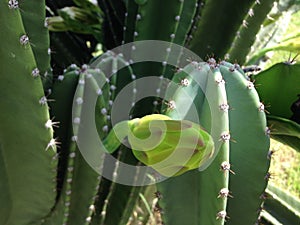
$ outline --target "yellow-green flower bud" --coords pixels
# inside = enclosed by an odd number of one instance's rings
[[[190,121],[184,120],[173,120],[167,116],[158,114],[152,114],[139,119],[130,120],[128,124],[130,131],[128,135],[128,140],[131,146],[133,153],[138,160],[151,167],[164,176],[177,176],[189,170],[192,170],[197,168],[209,159],[214,150],[214,143],[211,136],[198,125]]]

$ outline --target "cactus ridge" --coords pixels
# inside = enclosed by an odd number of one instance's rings
[[[183,4],[181,12],[179,16],[180,17],[175,17],[176,22],[178,19],[178,24],[176,29],[174,33],[175,35],[173,42],[180,45],[184,45],[189,36],[194,29],[193,27],[197,21],[197,18],[199,14],[203,1],[201,0],[195,0],[191,1],[184,1]]]
[[[108,182],[103,178],[101,191],[107,192],[107,196],[98,200],[97,199],[95,204],[96,208],[95,218],[92,219],[92,223],[99,220],[101,224],[124,224],[129,218],[137,200],[141,187],[132,187],[126,186],[112,182]],[[108,65],[108,68],[103,68],[102,61],[94,66],[99,69],[107,76],[114,75],[110,77],[109,86],[110,95],[109,93],[110,104],[105,112],[110,117],[111,110],[111,106],[117,93],[121,90],[124,84],[124,79],[127,83],[132,81],[132,86],[133,90],[132,95],[132,101],[131,103],[133,107],[136,92],[135,85],[135,78],[132,69],[125,60],[122,55],[116,55],[113,53],[108,53],[111,55],[104,59],[104,63]],[[137,164],[136,158],[132,155],[131,151],[123,146],[115,155],[118,160],[114,168],[111,172],[114,181],[118,176],[122,176],[123,171],[118,166],[118,161],[126,162],[132,164]],[[107,102],[104,97],[103,102],[107,104]],[[105,131],[107,132],[110,130],[110,125],[108,125],[109,129]],[[105,166],[105,158],[104,160],[104,168]],[[116,212],[119,216],[115,216]],[[137,172],[136,176],[140,175]],[[111,87],[118,87],[116,89]]]
[[[257,82],[260,86],[257,87],[258,92],[265,103],[271,105],[269,110],[271,114],[282,117],[286,118],[290,118],[293,114],[290,108],[295,100],[297,100],[297,95],[299,94],[299,90],[297,87],[293,87],[293,84],[298,83],[300,80],[299,76],[300,66],[299,64],[291,65],[288,63],[278,63],[266,70],[253,77]],[[276,96],[279,90],[281,90],[286,94],[282,96]]]
[[[173,34],[170,36],[174,37],[168,42],[170,42],[170,46],[166,50],[166,57],[165,62],[169,61],[171,57],[177,56],[177,65],[175,66],[179,67],[180,60],[182,52],[178,56],[176,53],[172,52],[173,50],[173,43],[183,46],[184,45],[187,38],[188,33],[191,29],[197,10],[199,6],[199,1],[194,0],[192,1],[183,1],[182,4],[180,11],[176,17],[175,15],[175,19],[176,23],[175,25]],[[164,77],[171,79],[174,74],[174,67],[166,64],[163,64],[163,71],[162,73]]]
[[[165,216],[165,222],[173,224],[179,224],[186,220],[193,224],[202,222],[203,224],[216,223],[216,216],[219,211],[226,210],[226,198],[217,198],[219,191],[223,188],[228,188],[228,176],[225,176],[220,170],[220,164],[228,158],[229,150],[229,146],[228,141],[220,141],[221,134],[225,131],[228,131],[228,114],[227,110],[222,111],[219,105],[227,103],[225,88],[222,82],[222,77],[217,69],[211,72],[211,66],[207,63],[202,63],[192,62],[173,77],[173,81],[177,84],[181,85],[177,90],[172,98],[176,104],[176,110],[168,110],[167,115],[177,119],[187,119],[198,120],[198,124],[200,119],[200,124],[207,130],[211,130],[211,123],[206,123],[213,115],[215,124],[220,124],[218,130],[213,132],[215,140],[216,151],[209,161],[210,163],[216,156],[220,147],[221,151],[213,163],[208,169],[201,173],[193,171],[176,178],[172,178],[174,181],[166,181],[158,185],[158,189],[164,197],[160,202],[160,206],[169,214],[175,213],[178,207],[172,207],[171,198],[174,198],[174,195],[184,201],[193,201],[194,196],[205,196],[210,202],[209,207],[203,200],[203,207],[200,200],[194,203],[193,207],[198,208],[194,215],[188,218],[184,217],[179,219]],[[216,178],[200,190],[193,190],[193,194],[189,195],[185,195],[179,194],[179,189],[175,190],[169,195],[170,187],[176,185],[177,182],[185,182],[189,185],[193,182],[199,183],[207,180],[206,176]],[[192,108],[191,104],[196,104],[196,116],[199,118],[193,118],[188,110]],[[210,207],[207,213],[199,213],[205,208]],[[205,96],[212,96],[209,103]],[[208,166],[207,162],[203,167],[201,170]],[[224,222],[223,218],[217,221]],[[212,111],[217,113],[211,115]],[[172,93],[167,93],[167,95],[172,95]],[[212,99],[217,99],[212,101]]]
[[[96,80],[106,81],[105,75],[98,69],[89,69],[87,65],[83,65],[80,71],[76,66],[72,66],[65,72],[67,72],[64,76],[58,77],[58,80],[55,84],[53,91],[53,96],[55,96],[67,88],[70,92],[73,100],[74,84],[75,80],[75,88],[78,80],[77,90],[74,97],[74,101],[75,107],[73,107],[74,118],[72,122],[73,126],[73,130],[72,135],[69,135],[63,139],[65,143],[64,146],[67,152],[68,163],[65,167],[64,184],[55,209],[50,217],[46,220],[46,224],[52,224],[77,223],[79,220],[81,224],[90,224],[95,208],[94,203],[96,199],[96,195],[100,186],[100,176],[90,167],[81,154],[76,144],[80,125],[83,121],[86,113],[85,100],[91,91],[99,96],[96,105],[96,116],[95,118],[99,127],[98,131],[100,136],[105,136],[107,124],[106,117],[102,116],[103,109],[107,106],[107,100],[104,100],[104,96],[108,97],[109,86],[104,87],[106,90],[100,88]],[[60,106],[67,103],[59,100],[57,105],[53,104],[54,108],[54,113],[61,108]],[[72,106],[69,106],[65,113],[70,114],[72,110]],[[63,119],[64,115],[60,113],[59,117]],[[63,123],[69,123],[72,121],[63,121]],[[82,195],[82,191],[89,194]],[[86,182],[82,182],[83,178]],[[65,133],[71,133],[69,131]]]
[[[216,150],[212,159],[214,160],[210,166],[206,165],[207,169],[200,173],[198,179],[199,183],[208,183],[199,190],[199,195],[202,196],[202,201],[199,200],[199,207],[200,211],[199,224],[224,224],[227,218],[226,214],[227,208],[227,200],[228,196],[222,196],[222,190],[229,190],[229,181],[230,171],[221,169],[224,162],[230,163],[229,158],[230,151],[229,144],[230,140],[229,117],[228,115],[229,111],[229,107],[225,88],[226,84],[223,80],[223,75],[219,69],[220,68],[212,68],[212,74],[208,74],[206,89],[205,94],[205,98],[200,115],[200,124],[209,130],[210,130],[215,142]],[[213,127],[217,128],[216,131],[212,130]],[[198,75],[199,77],[201,72],[200,71]]]
[[[53,136],[53,129],[48,110],[48,104],[49,100],[44,96],[41,80],[36,71],[37,67],[32,49],[30,45],[30,40],[25,31],[20,12],[20,5],[15,1],[1,1],[0,6],[1,31],[0,38],[3,43],[0,48],[1,56],[0,68],[1,78],[1,89],[0,94],[3,98],[0,102],[0,107],[2,111],[0,115],[1,123],[0,139],[1,151],[1,161],[4,162],[5,169],[4,171],[5,175],[0,177],[1,188],[1,192],[7,199],[1,199],[1,208],[6,208],[6,204],[9,210],[8,214],[0,218],[0,224],[29,224],[35,221],[39,221],[48,214],[54,204],[56,179],[55,177],[57,160],[54,157],[56,153],[56,142]],[[5,188],[5,184],[8,185],[9,189]]]
[[[264,179],[269,167],[269,160],[266,160],[269,150],[269,137],[266,131],[266,118],[264,108],[252,83],[242,74],[237,69],[233,70],[234,65],[231,67],[223,66],[221,62],[220,69],[226,82],[226,91],[231,107],[236,110],[230,110],[229,115],[230,125],[229,123],[230,132],[235,142],[230,142],[230,163],[234,166],[233,171],[237,174],[229,177],[229,189],[234,197],[229,199],[227,210],[230,217],[227,224],[236,224],[240,223],[239,215],[244,214],[243,218],[251,224],[255,223],[258,217],[259,209],[262,203],[261,196],[267,184],[267,180]],[[243,188],[239,187],[241,183],[246,184]],[[243,207],[241,207],[241,202],[244,202]],[[243,115],[247,114],[247,120]],[[258,145],[253,146],[254,142]],[[249,171],[250,166],[251,170]]]
[[[199,63],[193,62],[174,76],[173,81],[178,84],[185,84],[176,90],[173,99],[176,109],[167,111],[167,115],[175,119],[182,119],[189,115],[192,108],[186,96],[190,96],[192,102],[196,104],[198,99],[201,105],[197,106],[200,124],[210,132],[220,149],[212,156],[213,162],[203,172],[193,171],[171,179],[158,184],[158,189],[163,197],[159,202],[160,207],[164,210],[163,218],[167,224],[181,224],[188,221],[192,224],[225,224],[239,224],[239,218],[238,213],[246,216],[249,224],[253,224],[258,217],[258,210],[263,201],[260,197],[264,190],[267,182],[264,178],[268,170],[269,162],[266,158],[269,150],[269,138],[266,132],[266,120],[264,110],[253,85],[238,65],[225,62],[218,63],[213,59],[209,59],[207,63]],[[180,210],[174,203],[179,201],[192,207],[188,210],[191,214],[184,216],[176,216]],[[244,127],[248,127],[255,121],[257,125],[251,127],[250,131],[240,131]],[[190,189],[195,183],[203,185],[201,189]],[[248,187],[240,188],[240,182],[253,184]],[[251,145],[254,139],[260,143],[258,148]],[[249,172],[250,163],[259,164]],[[240,201],[245,201],[245,208],[239,205]],[[186,187],[183,183],[189,187],[189,194],[184,191]],[[200,79],[202,83],[202,91],[197,91],[200,87]],[[245,114],[249,115],[248,119],[243,118]],[[248,141],[250,145],[243,145]],[[258,180],[253,180],[254,176]]]
[[[47,21],[45,20],[46,12],[45,1],[34,2],[30,1],[21,1],[19,5],[21,15],[25,30],[30,40],[31,47],[35,57],[38,70],[39,68],[40,74],[44,77],[51,76],[50,65],[50,52],[49,48],[50,44],[49,34],[47,28]],[[35,10],[31,10],[34,6]]]
[[[259,2],[255,1],[249,10],[247,15],[244,19],[242,24],[238,30],[229,50],[228,51],[225,57],[229,60],[236,61],[241,64],[245,62],[247,54],[250,50],[251,47],[255,41],[256,35],[261,28],[261,25],[266,18],[273,6],[274,0],[270,0],[266,1]]]
[[[260,57],[262,57],[266,52],[270,51],[269,46],[276,45],[278,40],[285,34],[287,28],[287,24],[290,22],[291,18],[291,12],[288,11],[282,15],[278,19],[274,21],[272,18],[272,14],[273,8],[269,14],[268,14],[266,19],[263,24],[264,25],[256,36],[255,41],[251,48],[251,50],[247,55],[245,64],[247,65],[251,65],[256,63]],[[255,51],[255,49],[261,49],[261,51]]]
[[[212,54],[216,57],[222,57],[230,47],[231,42],[235,38],[235,34],[252,4],[256,1],[254,0],[248,0],[241,2],[237,7],[235,0],[220,0],[222,1],[207,0],[203,9],[201,13],[201,20],[199,20],[198,28],[193,38],[190,43],[190,49],[201,57],[206,57]],[[221,28],[219,24],[224,24]],[[222,22],[226,20],[226,24]],[[223,15],[221,16],[215,16],[217,15]],[[218,34],[222,33],[222,35]]]
[[[162,6],[161,1],[157,0],[149,1],[144,4],[139,6],[138,13],[136,17],[136,24],[134,34],[134,41],[145,40],[159,40],[172,41],[175,37],[175,33],[178,22],[176,19],[181,13],[183,2],[179,1],[166,0]],[[161,9],[160,17],[152,17],[153,13],[158,13],[156,9]],[[152,31],[150,33],[149,26],[157,29]],[[169,10],[163,10],[167,8]],[[170,21],[174,21],[171,24]],[[168,24],[168,26],[165,25]]]
[[[123,34],[124,38],[122,42],[122,44],[124,44],[129,43],[133,41],[134,37],[135,26],[137,18],[140,18],[137,16],[138,12],[138,4],[134,3],[136,2],[134,1],[129,0],[128,2],[127,0],[126,9],[127,10],[125,13],[125,22],[123,28]]]
[[[104,27],[107,32],[104,35],[104,42],[107,49],[111,49],[112,48],[120,45],[122,40],[123,40],[123,30],[122,30],[124,25],[123,23],[124,19],[123,16],[125,12],[125,7],[123,7],[123,2],[121,1],[117,1],[105,0],[103,1],[98,1],[98,3],[101,8],[105,14]],[[122,5],[122,9],[121,7],[116,8],[118,4],[120,6]],[[118,15],[120,16],[115,16]]]
[[[97,197],[96,196],[101,184],[101,177],[88,163],[77,147],[76,152],[73,180],[72,185],[72,189],[70,210],[68,222],[70,224],[78,223],[86,225],[91,223],[95,207],[94,203]],[[76,112],[73,115],[73,125],[74,135],[77,136],[76,131],[78,125],[78,136],[82,132],[80,128],[80,124],[85,124],[87,113],[90,109],[86,105],[91,94],[97,94],[99,97],[96,103],[95,110],[96,114],[95,119],[99,127],[98,134],[100,137],[105,135],[107,131],[103,128],[107,126],[107,120],[105,117],[98,120],[101,114],[101,109],[105,108],[104,102],[108,102],[103,100],[104,96],[99,94],[100,87],[95,79],[99,79],[103,82],[105,81],[105,77],[98,69],[90,69],[85,65],[80,75],[77,91],[75,97],[75,101],[73,105],[73,113]],[[78,107],[81,112],[77,118],[76,108]],[[101,166],[103,159],[100,159],[99,165]],[[80,86],[84,86],[83,94]],[[81,193],[87,193],[84,195]]]
[[[67,165],[64,166],[66,170],[64,176],[61,178],[64,179],[62,189],[60,194],[58,197],[58,201],[51,215],[45,220],[44,224],[62,224],[67,223],[70,214],[70,210],[72,189],[72,184],[74,177],[75,157],[78,157],[78,153],[76,150],[76,144],[77,136],[76,135],[68,136],[61,140],[65,141],[64,146],[66,146],[68,154],[67,157]],[[79,76],[78,80],[83,79],[82,75],[78,75],[78,73],[79,72],[75,70],[68,73],[64,76],[66,77],[70,76],[70,79],[66,79],[61,82],[64,82],[64,88],[68,87],[72,92],[72,82],[74,78],[77,79],[77,76]],[[68,131],[68,133],[76,134],[78,131],[78,123],[80,119],[81,109],[79,106],[76,112],[78,121],[73,121],[74,125],[74,132]],[[84,90],[84,85],[80,85],[77,94],[80,93],[82,98]],[[71,121],[62,121],[63,123],[70,124]],[[58,90],[58,94],[62,89],[58,88],[53,90]],[[68,108],[65,113],[71,113]],[[65,140],[66,138],[70,138],[70,141]],[[52,95],[55,96],[56,92]],[[62,103],[59,101],[60,105]]]
[[[185,44],[186,47],[189,47],[191,41],[198,28],[199,22],[201,18],[202,14],[202,10],[205,4],[205,1],[201,0],[198,0],[196,4],[196,9],[194,18],[192,20],[191,28],[187,34]]]

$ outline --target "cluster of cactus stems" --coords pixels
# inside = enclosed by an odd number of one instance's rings
[[[127,103],[132,110],[123,117],[125,121],[156,113],[161,113],[176,121],[188,120],[203,127],[213,139],[215,151],[197,168],[159,182],[161,175],[157,175],[157,206],[165,224],[217,224],[257,224],[264,197],[264,193],[269,177],[269,129],[266,122],[265,108],[257,93],[254,85],[238,64],[233,64],[210,57],[206,62],[190,60],[181,65],[181,54],[174,55],[172,51],[175,45],[184,46],[204,58],[209,55],[244,63],[256,35],[272,6],[274,0],[248,0],[240,2],[233,0],[128,0],[124,1],[110,0],[98,1],[104,15],[103,34],[103,46],[106,51],[97,59],[83,65],[72,64],[64,70],[63,74],[52,74],[50,63],[50,54],[54,59],[58,53],[51,51],[46,17],[46,5],[44,1],[29,1],[5,0],[0,2],[1,54],[0,71],[0,119],[1,123],[0,136],[0,224],[17,225],[52,225],[101,225],[123,225],[129,223],[138,198],[148,188],[136,185],[131,186],[118,183],[118,178],[126,175],[120,168],[120,162],[138,166],[142,164],[137,153],[120,143],[112,154],[115,159],[115,165],[110,165],[108,153],[94,158],[100,171],[107,169],[110,180],[98,174],[88,163],[79,150],[79,138],[84,123],[91,115],[88,106],[95,95],[96,100],[94,115],[98,138],[104,141],[113,129],[112,117],[113,104],[123,88],[130,84],[131,94]],[[136,62],[139,56],[137,43],[144,40],[156,40],[168,42],[168,47],[163,51],[162,62]],[[162,99],[153,97],[137,102],[137,96],[145,88],[138,85],[137,80],[149,76],[158,76],[162,80],[155,88],[156,93],[166,97]],[[132,42],[130,58],[108,49]],[[175,92],[165,87],[163,79],[169,79],[177,85]],[[86,0],[75,0],[76,4],[83,7],[92,3]],[[168,64],[175,58],[177,68]],[[142,176],[137,169],[134,179]],[[59,58],[67,57],[69,53],[64,52]],[[93,135],[86,130],[85,136]],[[89,148],[95,147],[90,143]]]

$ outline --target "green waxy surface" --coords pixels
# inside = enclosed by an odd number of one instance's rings
[[[123,29],[124,31],[124,43],[128,43],[133,41],[134,37],[134,33],[136,21],[137,16],[138,6],[135,2],[136,1],[128,0],[127,3],[126,8],[127,8],[125,20],[125,24]]]
[[[235,32],[237,31],[254,0],[246,0],[242,1],[234,0],[206,0],[201,17],[198,24],[198,28],[190,44],[190,49],[200,56],[204,58],[212,55],[217,58],[223,56],[229,48],[231,43],[235,37]]]
[[[75,91],[79,79],[82,78],[78,70],[76,69],[69,71],[65,74],[63,79],[57,80],[54,84],[53,92],[51,96],[58,101],[52,102],[52,112],[53,116],[57,115],[63,125],[62,128],[55,130],[59,136],[57,137],[61,139],[63,149],[59,156],[60,156],[60,161],[58,174],[59,182],[57,187],[59,191],[56,204],[50,215],[48,216],[43,224],[48,225],[53,225],[66,223],[68,221],[68,217],[70,213],[70,202],[72,190],[72,183],[74,176],[74,167],[75,161],[78,157],[77,147],[74,138],[74,132],[78,130],[78,127],[75,127],[75,131],[72,130],[72,122],[71,118],[72,112],[72,105]],[[83,96],[84,90],[84,86],[80,85],[77,92],[78,96]],[[81,109],[79,106],[75,112],[77,116],[81,116]],[[59,98],[59,94],[64,93],[63,98]]]
[[[0,208],[6,208],[7,214],[0,218],[1,224],[17,225],[18,224],[36,224],[49,213],[54,203],[56,194],[53,190],[55,189],[56,161],[51,159],[56,153],[56,145],[50,146],[49,143],[53,136],[52,127],[46,128],[46,124],[49,119],[48,107],[47,102],[42,103],[41,99],[44,95],[41,81],[39,77],[33,77],[32,72],[36,67],[33,53],[29,43],[22,45],[20,41],[21,36],[25,34],[19,9],[9,9],[8,5],[8,1],[1,1],[0,6],[0,16],[1,26],[0,39],[3,44],[0,47],[1,60],[0,63],[0,107],[1,111],[0,116],[1,126],[0,130],[1,160],[1,167],[6,166],[0,179],[1,187],[1,197]]]
[[[50,46],[50,42],[48,30],[46,26],[46,15],[45,0],[34,0],[30,1],[20,1],[20,10],[24,27],[26,32],[29,37],[30,43],[34,54],[38,69],[39,69],[42,76],[47,75],[46,72],[50,72],[50,54],[47,52]]]
[[[140,19],[137,19],[135,32],[137,32],[135,35],[135,41],[144,40],[159,40],[172,41],[170,36],[176,28],[177,24],[175,18],[178,15],[180,15],[182,7],[182,3],[179,1],[174,2],[173,0],[165,0],[163,3],[159,0],[153,0],[151,1],[147,1],[147,3],[139,6],[138,14],[140,15]],[[161,15],[153,17],[154,14]]]
[[[237,34],[231,45],[231,47],[228,52],[229,60],[242,64],[245,62],[247,54],[250,52],[250,49],[256,39],[256,35],[259,31],[262,23],[263,23],[273,6],[274,0],[266,0],[259,3],[256,0],[253,4],[245,18],[246,24],[242,24],[237,32]]]
[[[227,99],[225,85],[220,82],[222,75],[219,69],[212,69],[212,70],[208,77],[205,94],[205,100],[202,106],[202,110],[199,116],[200,120],[200,124],[210,132],[214,139],[215,145],[215,152],[212,157],[214,159],[210,165],[198,175],[199,184],[203,186],[199,191],[198,206],[200,210],[200,215],[198,224],[208,224],[223,225],[226,218],[218,217],[217,214],[222,211],[226,211],[228,196],[222,196],[219,194],[222,189],[228,189],[230,172],[221,170],[221,163],[229,161],[230,148],[229,147],[229,140],[222,140],[221,135],[229,132],[229,123],[228,110],[223,110],[219,107],[223,104],[227,104]]]
[[[8,182],[7,181],[9,180],[6,162],[5,163],[4,156],[2,153],[2,147],[0,142],[0,175],[1,179],[0,186],[0,202],[6,204],[1,204],[0,209],[0,223],[3,224],[7,224],[10,214],[10,212],[12,209],[12,198],[10,192],[10,187]]]
[[[267,194],[270,196],[266,200],[264,204],[264,209],[268,212],[274,217],[282,224],[289,225],[295,224],[299,224],[300,222],[300,202],[298,198],[290,194],[285,190],[279,188],[273,185],[269,184],[267,190]]]
[[[267,179],[265,179],[269,166],[269,162],[267,158],[269,150],[269,138],[266,132],[266,118],[264,110],[261,105],[257,92],[244,75],[233,69],[233,65],[230,67],[221,65],[220,69],[226,83],[226,90],[229,104],[232,109],[229,112],[231,142],[230,143],[230,163],[235,174],[229,177],[229,188],[233,197],[228,200],[227,212],[229,217],[227,224],[240,224],[241,215],[243,215],[243,224],[254,224],[258,217],[259,210],[263,200],[261,198],[267,184]]]
[[[67,73],[56,81],[54,87],[52,97],[56,97],[57,101],[53,103],[53,114],[58,116],[62,121],[64,128],[69,128],[64,130],[58,129],[57,133],[60,134],[64,143],[64,152],[61,156],[61,161],[67,161],[67,164],[63,165],[61,169],[65,171],[65,174],[60,174],[61,179],[64,179],[62,188],[57,205],[51,216],[47,219],[46,224],[62,224],[66,222],[72,224],[88,224],[91,219],[92,213],[95,208],[94,203],[99,186],[100,180],[99,174],[90,166],[81,153],[79,148],[72,139],[80,133],[81,123],[85,123],[86,116],[90,109],[87,105],[90,104],[89,99],[91,94],[97,95],[102,90],[99,100],[96,105],[95,112],[97,112],[95,118],[98,126],[100,127],[99,132],[102,132],[99,136],[103,136],[102,127],[106,124],[106,119],[99,115],[106,102],[102,97],[108,95],[107,85],[105,90],[99,87],[97,81],[105,80],[104,74],[97,70],[85,68],[83,66],[81,70],[69,68]],[[80,118],[80,124],[71,120],[73,100],[74,102],[73,112],[75,118]],[[64,98],[58,98],[64,92]],[[77,90],[75,94],[75,89]],[[73,123],[71,127],[71,122]]]
[[[229,154],[229,144],[220,142],[220,136],[223,131],[228,131],[228,113],[220,110],[219,105],[227,102],[224,85],[216,83],[221,73],[217,71],[212,72],[207,64],[193,62],[182,71],[188,72],[188,76],[183,72],[174,75],[173,81],[177,84],[186,79],[184,83],[189,85],[179,87],[175,92],[172,99],[176,104],[176,110],[167,110],[167,115],[175,119],[200,119],[200,125],[202,126],[213,135],[215,144],[215,152],[211,157],[215,159],[211,165],[207,163],[199,168],[202,170],[208,168],[201,172],[197,169],[186,173],[180,176],[171,178],[167,180],[157,184],[158,189],[163,196],[159,203],[164,213],[162,214],[165,224],[224,224],[224,219],[217,219],[216,215],[219,211],[226,210],[226,198],[218,198],[219,192],[222,188],[228,188],[228,171],[220,172],[220,166],[222,162],[228,160]],[[196,111],[193,112],[193,103],[196,107]],[[167,93],[169,99],[172,92]],[[211,128],[213,123],[217,128]],[[216,155],[219,150],[222,152]],[[203,186],[200,189],[199,184]],[[214,122],[211,123],[212,117]]]
[[[294,102],[298,99],[296,95],[300,94],[300,90],[299,86],[295,85],[300,83],[300,75],[299,77],[300,69],[300,64],[293,65],[286,63],[279,63],[264,71],[253,77],[257,86],[257,90],[261,98],[265,105],[268,106],[267,111],[274,116],[278,116],[286,118],[290,118],[292,116],[292,112],[290,108]]]
[[[241,215],[243,215],[243,224],[254,224],[258,217],[258,211],[263,201],[260,197],[264,191],[267,183],[266,179],[269,163],[267,157],[269,149],[269,138],[266,132],[266,117],[253,84],[249,82],[238,66],[224,62],[217,64],[211,58],[208,63],[212,69],[211,74],[204,70],[194,74],[207,83],[204,84],[205,97],[198,109],[200,123],[213,136],[219,152],[213,162],[203,172],[192,171],[177,177],[176,176],[156,185],[163,197],[158,203],[164,212],[162,216],[166,224],[225,224],[240,224]],[[189,115],[185,109],[191,110],[191,106],[184,96],[197,90],[191,81],[189,86],[183,87],[181,91],[175,92],[174,99],[177,109],[168,111],[168,116]],[[176,83],[185,77],[180,73],[174,76]],[[221,163],[228,162],[231,168],[222,169]],[[229,191],[226,196],[221,197],[221,190]],[[191,100],[196,103],[197,97],[191,93]],[[223,140],[223,134],[231,135]],[[225,109],[221,108],[222,103],[226,105]],[[189,75],[193,74],[190,70]],[[208,75],[207,79],[203,78]]]
[[[293,121],[284,118],[273,116],[268,116],[268,125],[271,129],[270,130],[271,137],[276,140],[280,142],[288,145],[293,148],[299,152],[300,152],[300,144],[299,146],[300,138],[300,125],[297,123]]]
[[[101,176],[90,164],[91,162],[87,160],[87,153],[82,149],[80,143],[76,149],[76,155],[74,163],[73,179],[72,184],[72,193],[70,197],[70,209],[68,223],[73,224],[89,224],[89,220],[92,221],[91,217],[94,212],[94,203],[97,197],[97,193],[99,188]],[[73,125],[74,135],[79,135],[78,144],[80,140],[86,136],[91,136],[92,129],[85,129],[87,122],[85,121],[89,120],[91,100],[99,91],[101,88],[102,93],[99,97],[95,107],[95,118],[96,126],[99,127],[99,139],[107,134],[103,129],[103,127],[108,124],[106,118],[101,113],[101,109],[108,106],[106,106],[108,100],[103,97],[105,96],[103,93],[108,92],[108,86],[104,91],[104,87],[101,87],[97,84],[102,82],[106,79],[103,73],[95,69],[87,69],[81,73],[81,78],[84,82],[79,81],[79,88],[84,85],[84,93],[78,92],[77,91],[74,99],[73,112],[77,107],[81,114],[77,116],[80,118],[80,123],[76,124],[73,119]],[[102,158],[97,159],[95,156],[95,161],[102,163]],[[94,149],[93,145],[84,148],[90,149]],[[75,100],[82,97],[83,102],[77,101]],[[76,126],[78,126],[78,130],[76,133]],[[94,153],[91,152],[89,155]]]

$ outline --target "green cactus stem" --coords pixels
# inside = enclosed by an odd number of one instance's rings
[[[273,115],[283,117],[289,119],[293,114],[290,108],[297,99],[297,95],[299,94],[299,88],[293,84],[300,82],[300,76],[298,75],[300,70],[300,64],[293,64],[288,62],[286,63],[279,63],[260,73],[252,77],[257,85],[257,90],[265,104],[270,106],[267,110]],[[279,92],[284,92],[284,95],[278,95]]]
[[[46,79],[51,79],[50,62],[50,55],[51,51],[49,48],[50,44],[50,40],[48,31],[47,26],[47,20],[45,20],[46,14],[46,10],[45,1],[20,1],[19,8],[20,6],[20,11],[25,30],[30,39],[31,47],[35,57],[37,65],[41,75]],[[36,10],[31,10],[34,8]]]
[[[214,59],[209,59],[207,63],[199,63],[193,62],[185,68],[189,72],[184,76],[183,71],[174,76],[175,83],[183,85],[174,94],[173,100],[176,107],[167,111],[167,115],[176,118],[189,118],[193,113],[193,104],[201,103],[197,107],[200,122],[203,127],[210,132],[215,141],[215,146],[217,150],[219,144],[219,153],[208,167],[199,168],[205,171],[192,171],[177,177],[170,179],[158,184],[158,189],[162,196],[159,205],[163,211],[163,219],[166,224],[180,224],[184,223],[195,224],[225,224],[241,224],[239,215],[243,214],[246,219],[244,224],[254,224],[259,214],[258,210],[263,201],[260,197],[264,190],[268,181],[263,178],[266,176],[269,164],[267,157],[269,149],[269,138],[266,132],[266,121],[264,109],[252,84],[243,73],[239,66],[224,62],[217,63]],[[185,205],[184,212],[180,213],[178,202]],[[252,183],[249,187],[242,187],[240,183]],[[191,65],[195,68],[193,72],[188,70]],[[186,95],[192,99],[192,105],[187,99]],[[250,171],[251,164],[257,165]],[[239,203],[245,201],[242,208]],[[207,71],[211,68],[211,74]],[[185,79],[187,82],[179,82]],[[194,85],[198,80],[198,86]],[[255,147],[252,143],[258,143]],[[191,188],[200,186],[202,188]]]
[[[55,200],[56,170],[57,161],[55,158],[57,141],[53,136],[53,122],[50,118],[48,111],[48,100],[44,95],[40,74],[35,61],[33,52],[30,44],[31,40],[24,28],[20,12],[20,6],[17,1],[1,1],[0,6],[1,31],[0,36],[1,43],[0,50],[1,54],[0,71],[0,94],[1,98],[0,105],[1,111],[0,118],[1,122],[0,137],[1,154],[0,152],[2,175],[0,178],[1,195],[6,197],[1,197],[1,209],[6,208],[7,214],[0,218],[0,224],[29,224],[38,223],[50,212]]]
[[[197,31],[194,35],[192,40],[190,43],[190,49],[203,58],[209,56],[213,55],[216,57],[222,57],[230,47],[231,43],[235,39],[235,34],[242,22],[244,18],[251,6],[256,0],[248,0],[241,2],[237,4],[236,0],[222,0],[218,1],[212,0],[207,0],[203,9],[201,13],[201,19],[199,22]],[[226,20],[226,23],[222,22]]]
[[[261,28],[261,24],[263,23],[273,6],[274,0],[269,0],[267,1],[260,1],[262,2],[255,1],[252,6],[249,10],[247,16],[244,18],[243,23],[240,27],[235,38],[232,43],[230,48],[226,55],[226,59],[240,63],[238,64],[242,64],[246,61],[246,57],[250,50],[250,49],[254,42],[257,34]]]

